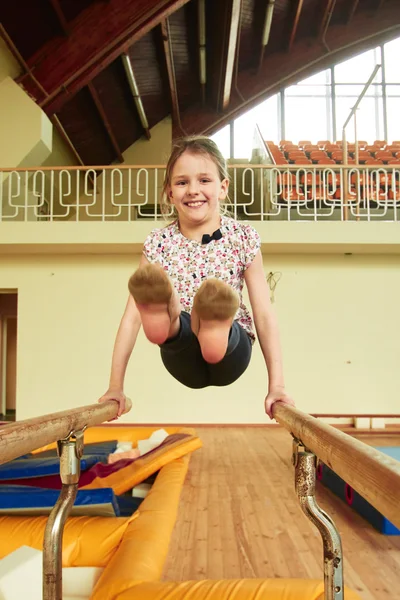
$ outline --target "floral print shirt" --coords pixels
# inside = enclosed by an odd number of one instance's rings
[[[250,313],[243,303],[242,294],[245,270],[250,266],[261,246],[261,241],[259,235],[255,229],[249,225],[222,215],[220,229],[223,238],[216,240],[212,240],[207,244],[184,237],[180,231],[178,221],[174,222],[165,228],[153,230],[144,242],[144,254],[150,263],[159,263],[168,274],[180,298],[182,309],[190,314],[193,304],[193,299],[198,289],[204,280],[212,277],[228,283],[240,296],[240,305],[235,318],[248,334],[254,343],[255,337],[253,323]]]

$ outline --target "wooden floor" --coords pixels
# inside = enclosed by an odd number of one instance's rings
[[[323,579],[322,545],[319,534],[299,508],[294,490],[291,460],[291,436],[281,428],[222,427],[198,427],[197,431],[203,442],[203,448],[193,454],[181,499],[179,515],[171,542],[169,555],[163,579],[177,581],[207,579],[294,577]],[[319,503],[333,518],[341,534],[345,558],[344,565],[345,584],[357,591],[363,600],[400,600],[400,536],[385,536],[379,533],[328,490],[318,488],[317,497]],[[389,438],[363,435],[362,441],[374,445],[400,445],[400,436]]]

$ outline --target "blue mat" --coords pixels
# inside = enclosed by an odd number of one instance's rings
[[[83,457],[90,455],[94,455],[98,457],[103,457],[103,460],[100,462],[107,462],[108,455],[112,453],[116,450],[117,446],[117,440],[111,440],[102,442],[92,443],[85,444],[83,453]],[[48,450],[42,452],[28,455],[23,458],[31,457],[36,458],[40,458],[57,457],[57,449],[56,448]]]
[[[400,530],[358,493],[351,488],[350,486],[325,464],[320,463],[317,472],[317,477],[320,482],[348,504],[354,510],[372,524],[374,528],[386,535],[400,535]],[[400,461],[400,447],[385,447],[376,447],[377,450],[390,457]]]
[[[38,453],[25,455],[0,466],[0,481],[5,480],[14,480],[31,478],[35,478],[59,474],[59,460],[56,448]],[[107,463],[107,459],[108,455],[114,452],[117,446],[117,440],[88,444],[85,445],[83,455],[81,459],[81,472],[86,471],[97,463]]]
[[[54,506],[60,494],[59,490],[53,490],[31,487],[14,485],[0,486],[0,514],[21,515],[33,515],[48,514]],[[78,490],[71,514],[76,515],[109,516],[120,516],[120,511],[119,504],[112,488],[102,488],[100,489]]]
[[[385,447],[375,447],[376,449],[400,462],[400,447],[387,447],[383,446]]]
[[[11,461],[0,466],[0,480],[14,480],[40,477],[59,474],[59,459],[55,457],[53,458],[21,458]],[[96,464],[96,463],[101,462],[101,456],[99,461],[99,457],[93,455],[91,456],[83,457],[81,460],[81,472],[85,471]]]

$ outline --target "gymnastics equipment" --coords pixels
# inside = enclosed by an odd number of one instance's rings
[[[302,510],[317,527],[322,537],[324,550],[324,582],[289,580],[249,580],[212,582],[206,581],[181,583],[150,581],[150,576],[142,573],[150,567],[148,561],[139,561],[134,581],[132,574],[132,555],[143,557],[143,542],[152,540],[152,555],[164,556],[169,539],[156,537],[167,511],[154,510],[155,495],[166,496],[161,480],[168,471],[184,466],[178,477],[173,473],[172,478],[178,487],[183,483],[187,455],[164,466],[156,480],[155,487],[159,479],[158,488],[144,500],[143,505],[127,524],[127,529],[91,597],[96,600],[113,599],[123,600],[137,597],[154,600],[168,595],[172,600],[188,597],[201,600],[227,599],[234,597],[238,600],[254,598],[261,599],[295,598],[299,600],[349,600],[358,598],[356,593],[343,587],[343,561],[340,537],[330,517],[317,506],[315,499],[316,457],[325,462],[395,524],[400,525],[400,467],[397,461],[302,412],[295,408],[278,402],[274,405],[273,414],[275,419],[290,432],[294,439],[293,456],[296,489]],[[43,600],[62,600],[62,558],[61,553],[64,525],[75,498],[78,485],[80,460],[83,450],[83,437],[85,428],[116,418],[118,409],[117,403],[110,401],[103,404],[97,404],[4,426],[0,431],[0,464],[58,440],[60,459],[60,473],[63,484],[60,496],[47,522],[44,537],[43,562]],[[151,573],[160,571],[159,562],[155,558]],[[157,532],[153,531],[155,512],[158,518]],[[169,535],[172,530],[170,522],[167,528]],[[177,506],[176,491],[173,506]]]

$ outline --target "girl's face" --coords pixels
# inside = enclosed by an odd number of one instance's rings
[[[189,152],[184,152],[175,163],[171,175],[171,181],[168,191],[170,202],[176,208],[180,222],[195,225],[211,222],[220,212],[219,201],[226,199],[229,184],[228,180],[220,180],[217,166],[211,158],[203,154],[193,154]]]

